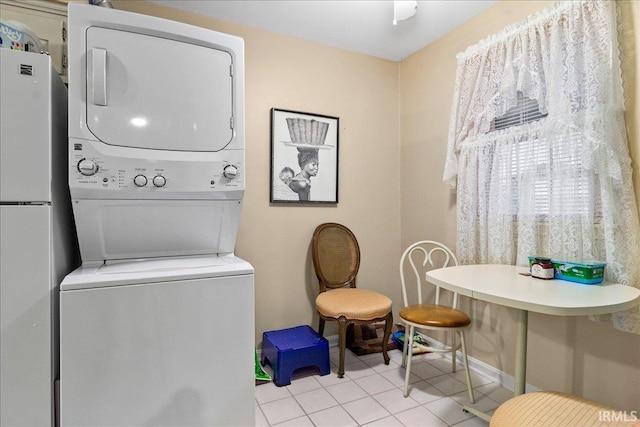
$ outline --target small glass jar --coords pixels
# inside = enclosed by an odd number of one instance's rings
[[[540,257],[536,257],[533,262],[531,266],[531,273],[532,277],[549,280],[554,278],[554,267],[552,262],[550,258]]]

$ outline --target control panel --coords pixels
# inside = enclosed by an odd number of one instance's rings
[[[80,142],[75,141],[70,148],[69,184],[73,197],[120,198],[163,198],[162,194],[175,197],[175,193],[182,193],[181,198],[230,198],[218,193],[244,191],[244,150],[224,150],[220,152],[202,153],[188,153],[134,149],[119,147],[113,147],[114,153],[100,152],[95,148],[93,142],[86,141]],[[122,155],[124,149],[135,155]],[[208,193],[208,196],[197,197],[197,193]]]

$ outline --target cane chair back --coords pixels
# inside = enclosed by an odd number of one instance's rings
[[[347,228],[339,224],[326,223],[317,227],[314,234],[312,251],[315,270],[319,281],[320,293],[328,289],[342,288],[348,285],[351,289],[356,287],[356,277],[358,273],[360,264],[360,249],[355,235]]]
[[[368,324],[385,320],[385,329],[382,346],[382,351],[385,364],[389,364],[390,359],[387,352],[387,348],[393,322],[392,309],[392,301],[383,294],[369,290],[356,288],[356,277],[358,273],[360,264],[360,249],[355,235],[346,226],[336,223],[325,223],[318,226],[314,232],[312,242],[312,255],[314,267],[319,283],[319,294],[316,299],[316,307],[319,317],[319,334],[324,335],[325,321],[334,321],[338,323],[339,333],[339,346],[340,356],[338,376],[343,378],[346,341],[346,330],[349,325]]]

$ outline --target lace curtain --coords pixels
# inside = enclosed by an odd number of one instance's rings
[[[499,263],[527,265],[527,256],[536,255],[571,261],[605,261],[606,280],[640,288],[640,230],[623,115],[624,107],[617,38],[615,1],[563,1],[459,53],[444,180],[457,189],[458,255],[461,263]],[[495,119],[507,115],[517,105],[519,98],[537,102],[538,120],[497,130]],[[640,334],[640,308],[612,315],[615,328]]]

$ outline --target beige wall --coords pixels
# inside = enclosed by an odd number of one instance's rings
[[[400,114],[402,183],[401,204],[401,242],[404,247],[419,238],[429,236],[456,247],[456,214],[455,195],[442,180],[456,67],[456,54],[482,39],[542,9],[553,1],[502,1],[401,63],[400,74],[401,103]],[[640,336],[616,331],[607,323],[596,323],[583,318],[568,318],[529,314],[528,382],[542,389],[568,391],[628,410],[640,410]],[[466,301],[473,314],[475,324],[469,338],[472,356],[513,376],[516,311],[490,304]],[[637,161],[640,157],[640,113],[637,108],[640,92],[636,83],[639,75],[637,44],[640,39],[640,2],[622,1],[619,5],[626,28],[623,38],[627,120],[633,158],[636,194],[640,196],[640,181]]]
[[[456,247],[455,195],[441,182],[456,64],[455,55],[479,40],[550,5],[549,1],[503,1],[399,64],[360,55],[285,36],[173,10],[145,2],[115,0],[116,8],[169,18],[237,35],[245,39],[246,78],[247,186],[236,254],[249,260],[256,268],[256,344],[260,343],[262,331],[317,322],[312,303],[317,291],[308,242],[317,223],[334,220],[349,225],[359,238],[363,255],[359,285],[387,293],[395,302],[396,314],[400,298],[396,264],[403,247],[420,238],[432,238]],[[581,318],[565,318],[533,314],[529,318],[528,382],[540,388],[573,392],[627,410],[640,410],[640,336],[618,332],[608,325]],[[278,206],[269,204],[269,110],[273,107],[340,116],[340,203],[336,206]],[[466,301],[476,322],[469,338],[472,356],[512,375],[514,360],[515,312],[495,305]],[[635,47],[640,39],[640,4],[624,1],[621,8],[627,25],[625,79],[632,158],[640,158],[640,111],[636,106],[640,98],[638,58]],[[634,163],[636,194],[640,195],[639,167]]]
[[[246,146],[247,184],[236,252],[255,266],[256,344],[262,341],[262,332],[305,324],[317,326],[314,303],[318,290],[310,254],[310,241],[314,228],[322,222],[334,221],[347,225],[356,235],[362,248],[362,257],[358,285],[386,293],[395,301],[399,301],[400,294],[395,265],[400,249],[400,184],[399,180],[400,154],[398,112],[399,99],[398,80],[399,64],[264,31],[178,11],[139,1],[114,1],[116,8],[182,21],[242,37],[245,42],[246,104]],[[269,203],[270,147],[270,111],[271,107],[336,116],[340,119],[339,144],[339,201],[337,205],[293,206],[273,205]],[[338,330],[328,324],[326,335],[336,334]],[[229,324],[219,327],[233,327],[231,318]]]

